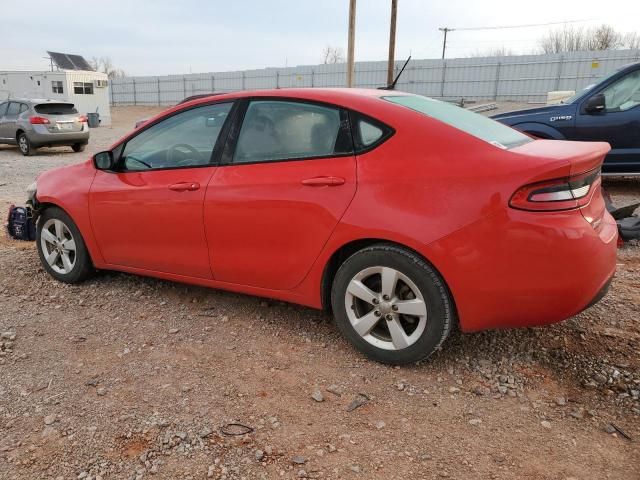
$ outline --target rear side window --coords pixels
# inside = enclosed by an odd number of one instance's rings
[[[243,121],[233,159],[233,163],[248,163],[335,156],[352,153],[353,149],[349,131],[347,113],[337,108],[309,103],[274,100],[256,100],[250,102]]]
[[[19,114],[21,114],[27,111],[28,110],[28,106],[25,104],[21,104],[20,107]]]
[[[433,118],[503,149],[509,149],[533,141],[531,138],[509,127],[481,115],[448,103],[421,96],[405,96],[399,95],[383,97],[384,100],[406,107]]]
[[[21,104],[14,102],[10,102],[7,111],[7,117],[16,117],[18,114],[20,107]]]
[[[34,109],[37,113],[45,115],[69,115],[78,113],[77,109],[75,108],[73,104],[61,103],[48,103],[44,104],[36,105]]]

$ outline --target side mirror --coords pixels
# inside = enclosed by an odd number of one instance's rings
[[[585,111],[588,113],[598,113],[604,111],[606,107],[606,102],[604,94],[600,93],[594,95],[587,100],[585,104]]]
[[[115,162],[114,157],[112,151],[104,151],[95,154],[93,158],[95,168],[98,170],[113,170],[115,167]]]

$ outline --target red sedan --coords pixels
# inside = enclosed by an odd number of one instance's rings
[[[37,243],[43,266],[57,280],[73,283],[84,280],[97,269],[116,270],[273,298],[331,310],[341,331],[358,349],[377,361],[400,364],[423,359],[440,347],[456,323],[463,331],[540,325],[560,321],[580,312],[603,296],[615,271],[617,230],[600,193],[600,166],[609,149],[609,144],[536,140],[494,121],[443,102],[400,92],[346,89],[289,89],[225,94],[194,100],[162,113],[87,162],[50,171],[39,177],[31,199],[38,217]]]

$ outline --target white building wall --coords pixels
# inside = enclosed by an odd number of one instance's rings
[[[103,73],[86,71],[58,71],[54,72],[16,71],[0,71],[0,100],[11,98],[57,99],[72,102],[78,111],[83,114],[96,112],[100,113],[101,126],[109,126],[111,122],[109,95],[109,87],[96,87],[96,80],[102,80],[107,81],[107,75]],[[74,82],[85,82],[93,84],[93,94],[89,95],[85,94],[74,94]],[[63,85],[63,94],[53,92],[52,81],[61,81]]]
[[[109,91],[108,87],[97,87],[95,81],[100,80],[107,81],[108,77],[104,73],[84,71],[66,71],[66,85],[67,99],[74,104],[79,112],[84,114],[89,113],[99,113],[102,127],[111,125],[111,120],[109,96]],[[74,93],[74,82],[85,82],[94,84],[92,95]]]

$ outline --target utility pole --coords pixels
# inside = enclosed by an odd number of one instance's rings
[[[451,31],[453,31],[456,29],[444,27],[443,28],[439,28],[439,30],[444,32],[443,46],[442,53],[442,59],[446,58],[445,57],[446,45],[447,37],[447,33]]]
[[[347,87],[353,87],[354,65],[354,54],[355,32],[356,0],[350,0],[349,13],[348,36],[347,68]]]
[[[387,85],[392,85],[394,78],[395,48],[396,30],[397,6],[397,0],[392,0],[391,3],[390,35],[389,41],[388,64],[387,81]]]

